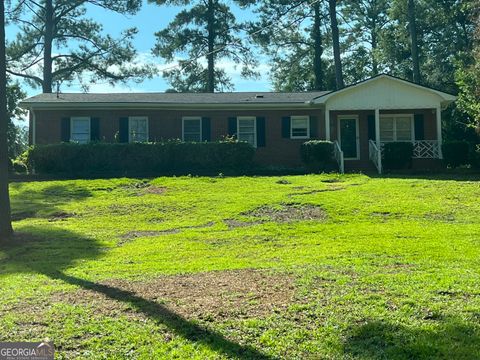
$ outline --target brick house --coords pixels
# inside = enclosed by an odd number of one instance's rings
[[[104,94],[41,94],[22,101],[20,106],[30,112],[30,143],[35,144],[47,144],[72,141],[83,143],[91,141],[124,142],[159,141],[169,139],[181,139],[185,141],[212,141],[219,140],[226,135],[235,135],[239,140],[251,143],[256,149],[256,161],[265,165],[294,167],[301,165],[299,146],[309,139],[322,139],[334,141],[339,170],[382,170],[382,147],[384,143],[394,141],[408,141],[414,144],[413,167],[434,167],[442,157],[441,111],[457,98],[452,95],[383,74],[337,91],[290,93],[260,92],[216,93],[152,93]]]

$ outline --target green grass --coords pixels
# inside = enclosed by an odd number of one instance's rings
[[[12,243],[0,245],[0,340],[5,341],[37,341],[49,337],[56,345],[58,358],[119,359],[187,358],[390,359],[480,359],[480,183],[473,178],[371,178],[361,175],[314,175],[285,177],[177,178],[56,181],[14,183],[10,185],[16,237]],[[274,222],[267,214],[259,217],[259,208],[284,213],[307,205],[323,211],[322,218]],[[292,285],[291,297],[282,298],[285,291],[275,278]],[[260,271],[263,282],[247,274]],[[171,292],[162,292],[164,282]]]

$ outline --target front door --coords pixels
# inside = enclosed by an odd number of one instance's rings
[[[358,117],[352,116],[348,117],[346,116],[344,117],[339,117],[339,135],[339,139],[341,148],[344,154],[344,159],[359,159],[359,140],[358,121]]]

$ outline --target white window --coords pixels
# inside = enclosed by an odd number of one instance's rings
[[[380,140],[385,142],[394,141],[414,141],[414,130],[413,115],[385,115],[380,117]]]
[[[292,139],[306,139],[310,138],[310,121],[309,116],[292,116],[291,119],[291,134],[290,134]]]
[[[148,142],[148,117],[129,117],[129,142]]]
[[[71,128],[70,141],[79,143],[84,144],[90,142],[91,138],[91,134],[90,117],[71,117]]]
[[[256,147],[256,117],[237,117],[237,124],[238,134],[237,136],[239,141],[243,141],[248,143],[255,147]]]
[[[183,141],[188,142],[202,142],[202,122],[201,117],[183,117],[182,122],[182,129],[183,127],[182,135]]]

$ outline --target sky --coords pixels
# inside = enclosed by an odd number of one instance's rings
[[[87,9],[87,16],[102,24],[104,32],[117,37],[124,28],[137,27],[139,31],[134,42],[135,46],[140,54],[139,61],[152,61],[161,68],[170,66],[173,64],[166,64],[164,60],[151,54],[151,50],[155,43],[155,32],[165,28],[168,24],[182,8],[171,6],[161,6],[150,4],[145,0],[140,12],[133,16],[127,16],[109,11],[90,4]],[[271,84],[269,80],[267,62],[263,59],[260,63],[258,70],[262,74],[260,79],[251,80],[240,78],[240,68],[235,69],[232,63],[224,62],[220,63],[231,77],[235,87],[235,91],[271,91]],[[89,92],[162,92],[170,87],[160,74],[151,79],[145,80],[141,83],[118,84],[113,87],[108,84],[97,84],[90,87]],[[238,8],[232,5],[232,9],[239,21],[251,19],[253,13]],[[61,92],[82,92],[81,86],[77,85],[69,87],[64,83],[61,88]],[[29,96],[39,93],[42,89],[35,89],[25,86],[25,90]],[[7,39],[12,37],[18,29],[11,27],[7,29]]]

